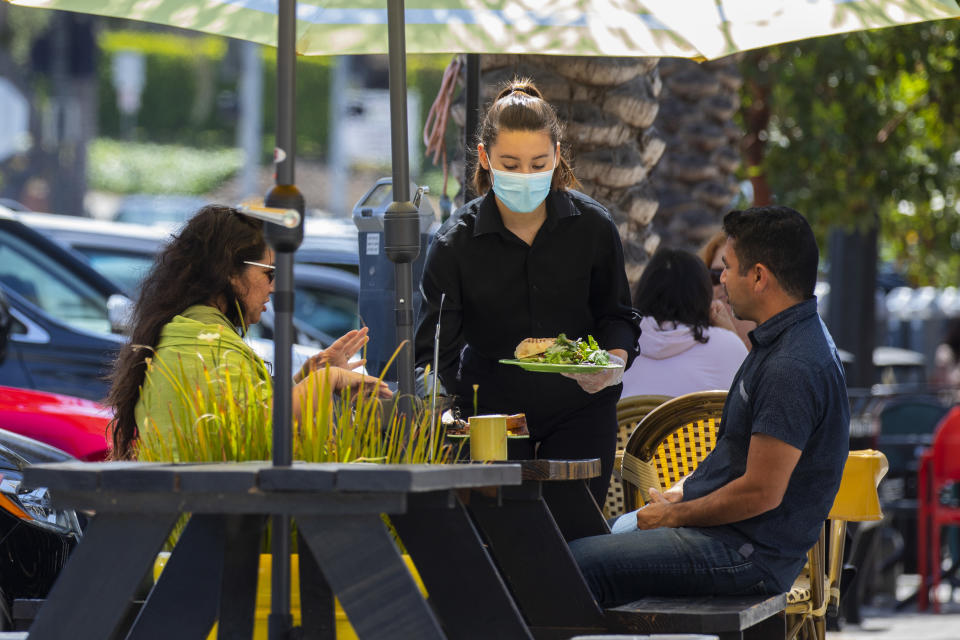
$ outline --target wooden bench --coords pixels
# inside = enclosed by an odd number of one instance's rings
[[[650,597],[604,611],[611,629],[633,633],[687,633],[716,635],[721,640],[773,640],[785,638],[786,632],[786,594],[771,596],[666,597]]]

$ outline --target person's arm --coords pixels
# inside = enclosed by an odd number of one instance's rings
[[[375,395],[382,398],[388,398],[393,395],[388,386],[377,378],[354,371],[332,366],[312,372],[293,387],[292,394],[292,415],[296,421],[301,416],[302,408],[308,406],[308,395],[313,394],[311,403],[314,408],[320,407],[321,393],[334,393],[349,388],[354,394],[361,393],[368,395]]]
[[[756,433],[751,437],[747,459],[746,469],[743,475],[707,495],[688,501],[672,502],[657,492],[651,492],[651,504],[637,512],[638,529],[650,529],[660,527],[713,526],[742,521],[770,511],[780,505],[792,474],[802,451],[772,436]]]
[[[589,303],[592,315],[596,319],[597,331],[596,339],[601,347],[624,360],[625,369],[631,365],[638,352],[638,340],[640,335],[639,316],[633,308],[628,281],[626,276],[623,250],[618,231],[612,220],[607,218],[605,227],[601,232],[605,237],[601,238],[600,245],[603,249],[597,255],[591,268],[591,286]]]
[[[459,364],[460,352],[463,346],[461,285],[458,265],[450,247],[446,245],[444,237],[438,235],[431,244],[426,257],[420,287],[422,302],[415,337],[415,365],[422,370],[428,363],[432,368],[437,321],[440,322],[441,331],[439,343],[439,378],[448,391],[452,393]]]

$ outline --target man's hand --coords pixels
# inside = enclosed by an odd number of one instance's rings
[[[649,492],[650,496],[650,502],[643,508],[637,512],[637,525],[638,529],[653,529],[661,527],[668,527],[677,526],[673,523],[671,510],[675,501],[668,498],[655,489],[651,488]]]

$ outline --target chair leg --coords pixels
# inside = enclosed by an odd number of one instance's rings
[[[787,617],[787,635],[786,640],[799,640],[801,631],[803,630],[803,624],[806,619],[806,615],[792,615]]]
[[[935,516],[932,516],[930,524],[930,530],[929,568],[930,582],[931,586],[930,591],[930,596],[934,613],[940,613],[940,605],[938,595],[938,588],[940,580],[941,566],[941,562],[940,533],[941,527]]]
[[[813,619],[814,633],[814,637],[817,640],[825,640],[826,628],[825,621],[825,617],[821,616],[818,616]]]
[[[816,630],[813,616],[809,615],[804,617],[803,634],[802,636],[804,640],[820,640],[816,634]]]
[[[917,601],[918,611],[925,611],[929,606],[930,572],[929,567],[930,548],[928,543],[929,529],[929,515],[925,506],[925,497],[921,496],[919,500],[917,526],[917,559],[920,582],[917,593]],[[920,494],[924,493],[921,488]]]

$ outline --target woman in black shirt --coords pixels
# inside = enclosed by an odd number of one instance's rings
[[[524,338],[566,336],[585,339],[589,333],[612,355],[611,361],[628,366],[635,355],[639,329],[631,303],[618,231],[605,207],[570,187],[579,186],[560,150],[562,127],[554,111],[530,81],[514,80],[496,99],[481,122],[474,182],[480,197],[461,208],[440,228],[428,251],[421,284],[423,303],[416,338],[416,361],[419,369],[432,362],[435,327],[440,316],[439,381],[454,396],[462,416],[472,415],[476,384],[478,413],[525,413],[531,436],[525,457],[536,457],[560,459],[601,458],[603,472],[591,482],[591,492],[602,503],[611,474],[617,435],[616,404],[620,395],[623,368],[573,376],[527,371],[512,365],[499,364],[498,359],[514,357],[514,349]]]

